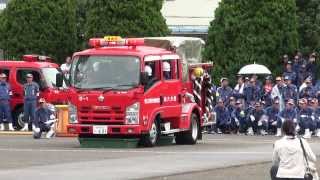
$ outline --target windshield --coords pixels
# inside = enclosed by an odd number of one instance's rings
[[[71,85],[76,88],[83,89],[106,89],[110,88],[115,89],[128,89],[135,86],[139,84],[140,68],[140,62],[138,57],[128,56],[100,56],[92,55],[90,56],[81,56],[75,57],[72,63],[71,72]]]
[[[56,68],[42,68],[42,72],[47,85],[47,86],[51,88],[56,87],[56,74],[60,73],[58,69]],[[67,87],[65,81],[63,83],[63,88],[66,88]]]

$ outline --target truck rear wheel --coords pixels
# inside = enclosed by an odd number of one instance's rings
[[[155,120],[152,124],[151,128],[148,133],[142,136],[140,140],[140,144],[145,147],[153,147],[157,144],[160,134],[160,130],[159,125],[157,120]]]
[[[23,114],[23,108],[20,108],[16,109],[13,113],[13,124],[17,131],[18,130],[19,130],[23,128],[24,127]]]
[[[197,141],[199,133],[199,119],[197,115],[193,113],[192,113],[191,117],[190,128],[188,131],[182,132],[175,134],[175,140],[177,144],[195,144]]]

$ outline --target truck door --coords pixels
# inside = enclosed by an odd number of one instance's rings
[[[161,66],[163,83],[161,89],[160,101],[160,105],[161,105],[163,110],[162,117],[165,118],[179,118],[181,115],[181,98],[182,86],[180,68],[179,64],[179,60],[175,59],[171,59],[169,60],[162,60]]]

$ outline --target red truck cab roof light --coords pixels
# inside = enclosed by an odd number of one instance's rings
[[[144,45],[144,39],[142,38],[130,38],[122,39],[121,37],[117,36],[106,36],[103,38],[91,38],[89,41],[89,46],[95,48],[110,46],[139,46]]]
[[[38,55],[23,55],[22,60],[28,62],[52,62],[53,59],[51,57]]]

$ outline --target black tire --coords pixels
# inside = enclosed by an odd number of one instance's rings
[[[200,131],[199,119],[197,115],[193,113],[192,113],[191,117],[190,128],[188,131],[177,133],[174,135],[176,136],[175,138],[176,144],[190,144],[188,145],[196,144],[197,141],[199,136]]]
[[[13,121],[13,126],[14,126],[16,130],[18,130],[22,129],[24,124],[23,121],[23,108],[20,108],[16,109],[13,113],[13,117],[12,115]]]
[[[147,134],[143,135],[142,136],[140,139],[140,145],[144,146],[145,147],[154,147],[157,143],[160,136],[160,130],[159,123],[156,119],[152,124],[151,128]]]

